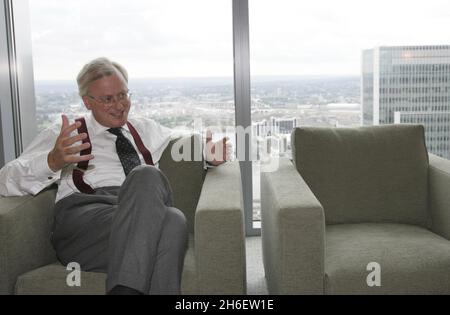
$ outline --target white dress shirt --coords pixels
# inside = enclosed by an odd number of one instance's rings
[[[0,196],[21,196],[29,194],[35,195],[53,183],[58,183],[57,201],[75,192],[79,192],[72,179],[72,169],[77,166],[73,164],[67,166],[60,171],[54,172],[48,167],[47,155],[53,148],[60,131],[61,125],[56,123],[39,134],[25,150],[20,157],[6,164],[0,171]],[[116,136],[106,130],[110,129],[98,123],[90,113],[86,118],[86,123],[91,143],[93,159],[89,161],[89,166],[83,177],[84,181],[93,188],[112,186],[121,186],[125,179],[125,175],[115,147]],[[173,134],[172,130],[159,124],[153,120],[146,118],[130,118],[129,120],[141,137],[144,144],[151,153],[156,167]],[[130,140],[139,156],[142,164],[145,164],[144,158],[138,149],[126,124],[122,129],[123,134]],[[78,131],[74,131],[71,135],[76,135]]]

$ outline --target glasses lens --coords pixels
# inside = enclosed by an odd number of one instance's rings
[[[113,97],[109,95],[105,96],[102,96],[99,98],[102,103],[107,104],[111,104],[113,99]]]
[[[118,100],[121,101],[127,100],[127,94],[125,93],[119,93],[117,96]]]
[[[127,92],[127,93],[122,92],[118,94],[115,97],[111,95],[106,95],[98,97],[98,99],[95,98],[89,95],[89,97],[97,101],[106,105],[111,105],[114,101],[121,102],[126,102],[130,100],[131,94]]]
[[[129,101],[130,99],[131,94],[129,93],[120,93],[118,96],[118,100],[121,101]]]

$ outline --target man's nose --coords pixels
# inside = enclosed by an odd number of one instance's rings
[[[117,97],[114,97],[112,101],[112,104],[116,109],[121,110],[125,108],[126,106],[126,105],[122,103],[124,102],[119,101]]]

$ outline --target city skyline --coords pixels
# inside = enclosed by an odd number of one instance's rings
[[[328,126],[357,126],[361,124],[360,91],[360,77],[266,77],[251,81],[252,101],[251,106],[253,135],[258,144],[255,149],[255,159],[261,158],[261,148],[265,147],[271,156],[290,156],[290,139],[287,128],[299,125]],[[207,78],[192,80],[131,80],[129,86],[133,93],[131,115],[136,114],[150,118],[169,128],[188,133],[205,131],[196,129],[195,120],[202,119],[202,128],[219,126],[225,133],[215,133],[214,142],[227,135],[235,149],[234,135],[231,127],[235,126],[235,116],[233,82],[231,78],[213,79]],[[87,113],[77,92],[76,81],[62,81],[58,82],[36,82],[37,119],[40,131],[51,123],[60,122],[60,115],[63,111],[71,120]],[[253,217],[256,221],[260,220],[259,162],[255,161],[253,168],[254,183],[253,190]]]
[[[252,82],[252,104],[254,119],[261,119],[270,118],[267,114],[267,108],[272,107],[272,111],[286,112],[284,116],[307,110],[307,106],[347,103],[358,104],[359,98],[360,81],[358,77],[332,77],[309,79],[304,78],[300,79],[277,78],[272,81],[266,78]],[[161,110],[168,110],[173,106],[186,109],[209,106],[234,110],[234,96],[233,83],[227,80],[217,80],[213,82],[209,79],[201,80],[194,81],[184,80],[175,81],[139,80],[131,81],[129,87],[133,94],[132,99],[134,110],[143,112],[155,109],[153,115],[171,117],[163,114]],[[43,123],[41,118],[59,114],[64,109],[76,108],[83,109],[82,102],[77,92],[76,82],[70,81],[64,81],[42,82],[36,81],[36,96],[38,119],[39,124]],[[234,125],[234,112],[227,112],[228,121],[230,125]],[[211,120],[220,120],[221,117],[217,118],[212,117]],[[176,111],[173,116],[179,116]],[[196,117],[194,112],[191,117]],[[190,119],[186,115],[184,119]],[[48,122],[47,118],[43,119]]]

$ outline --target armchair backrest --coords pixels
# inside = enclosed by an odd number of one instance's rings
[[[308,127],[295,129],[292,133],[292,147],[293,161],[297,169],[324,208],[326,224],[373,222],[389,222],[429,226],[427,210],[428,192],[428,158],[423,125],[384,125],[358,128],[320,128]]]
[[[174,199],[174,206],[182,211],[187,218],[189,231],[194,232],[195,213],[206,173],[204,166],[202,143],[199,134],[187,137],[180,138],[171,141],[164,152],[159,162],[159,167],[167,177],[172,187]],[[172,154],[172,148],[173,150],[188,158],[185,160],[177,161]],[[184,150],[189,150],[190,147],[190,153]]]

